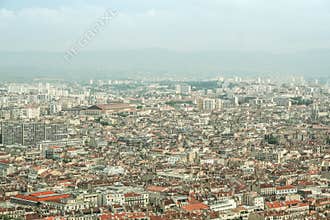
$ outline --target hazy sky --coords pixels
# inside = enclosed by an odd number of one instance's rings
[[[143,48],[159,48],[175,50],[229,50],[279,52],[289,52],[316,49],[330,49],[330,0],[324,0],[0,0],[0,51],[27,51],[31,50],[46,51],[64,51],[80,38],[83,33],[96,22],[108,8],[119,11],[119,15],[103,28],[100,32],[84,50],[138,49]]]

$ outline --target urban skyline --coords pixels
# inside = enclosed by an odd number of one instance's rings
[[[0,0],[0,220],[311,220],[330,220],[330,27],[330,2],[326,0],[133,0]]]

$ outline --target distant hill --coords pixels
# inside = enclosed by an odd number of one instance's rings
[[[157,49],[146,49],[144,50],[127,50],[88,52],[81,52],[68,63],[64,58],[64,52],[0,52],[0,79],[28,79],[36,77],[51,77],[73,79],[78,79],[101,78],[107,77],[118,78],[129,77],[138,78],[148,76],[172,76],[186,78],[200,78],[216,76],[220,74],[251,75],[273,75],[284,76],[291,74],[309,76],[330,76],[330,50],[314,50],[297,53],[289,53],[275,54],[260,52],[213,51],[189,52],[179,52]]]

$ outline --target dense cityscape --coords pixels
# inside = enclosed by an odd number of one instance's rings
[[[0,0],[0,220],[330,220],[330,0],[325,0],[62,0]]]
[[[102,80],[94,79],[79,82],[47,79],[38,79],[28,82],[0,82],[0,93],[1,142],[0,149],[0,219],[88,220],[97,219],[103,220],[120,219],[144,220],[197,219],[223,220],[238,219],[246,220],[330,219],[330,85],[328,80],[295,77],[285,80],[263,77],[218,77],[213,79],[196,81],[160,80]]]

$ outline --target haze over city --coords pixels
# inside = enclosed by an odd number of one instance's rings
[[[137,73],[148,73],[156,76],[181,74],[194,76],[224,74],[285,75],[290,74],[310,76],[328,76],[330,49],[330,30],[329,26],[330,14],[330,3],[325,0],[262,1],[258,0],[187,0],[177,1],[145,0],[139,1],[119,0],[115,1],[95,0],[80,0],[68,1],[60,0],[48,1],[34,0],[28,1],[0,0],[0,60],[1,74],[6,77],[21,76],[23,69],[27,76],[71,76],[111,76],[115,77],[117,73],[132,77]],[[118,13],[97,32],[87,45],[80,49],[70,63],[64,61],[63,56],[95,23],[110,8]]]
[[[48,0],[0,0],[0,220],[330,220],[330,0]]]

